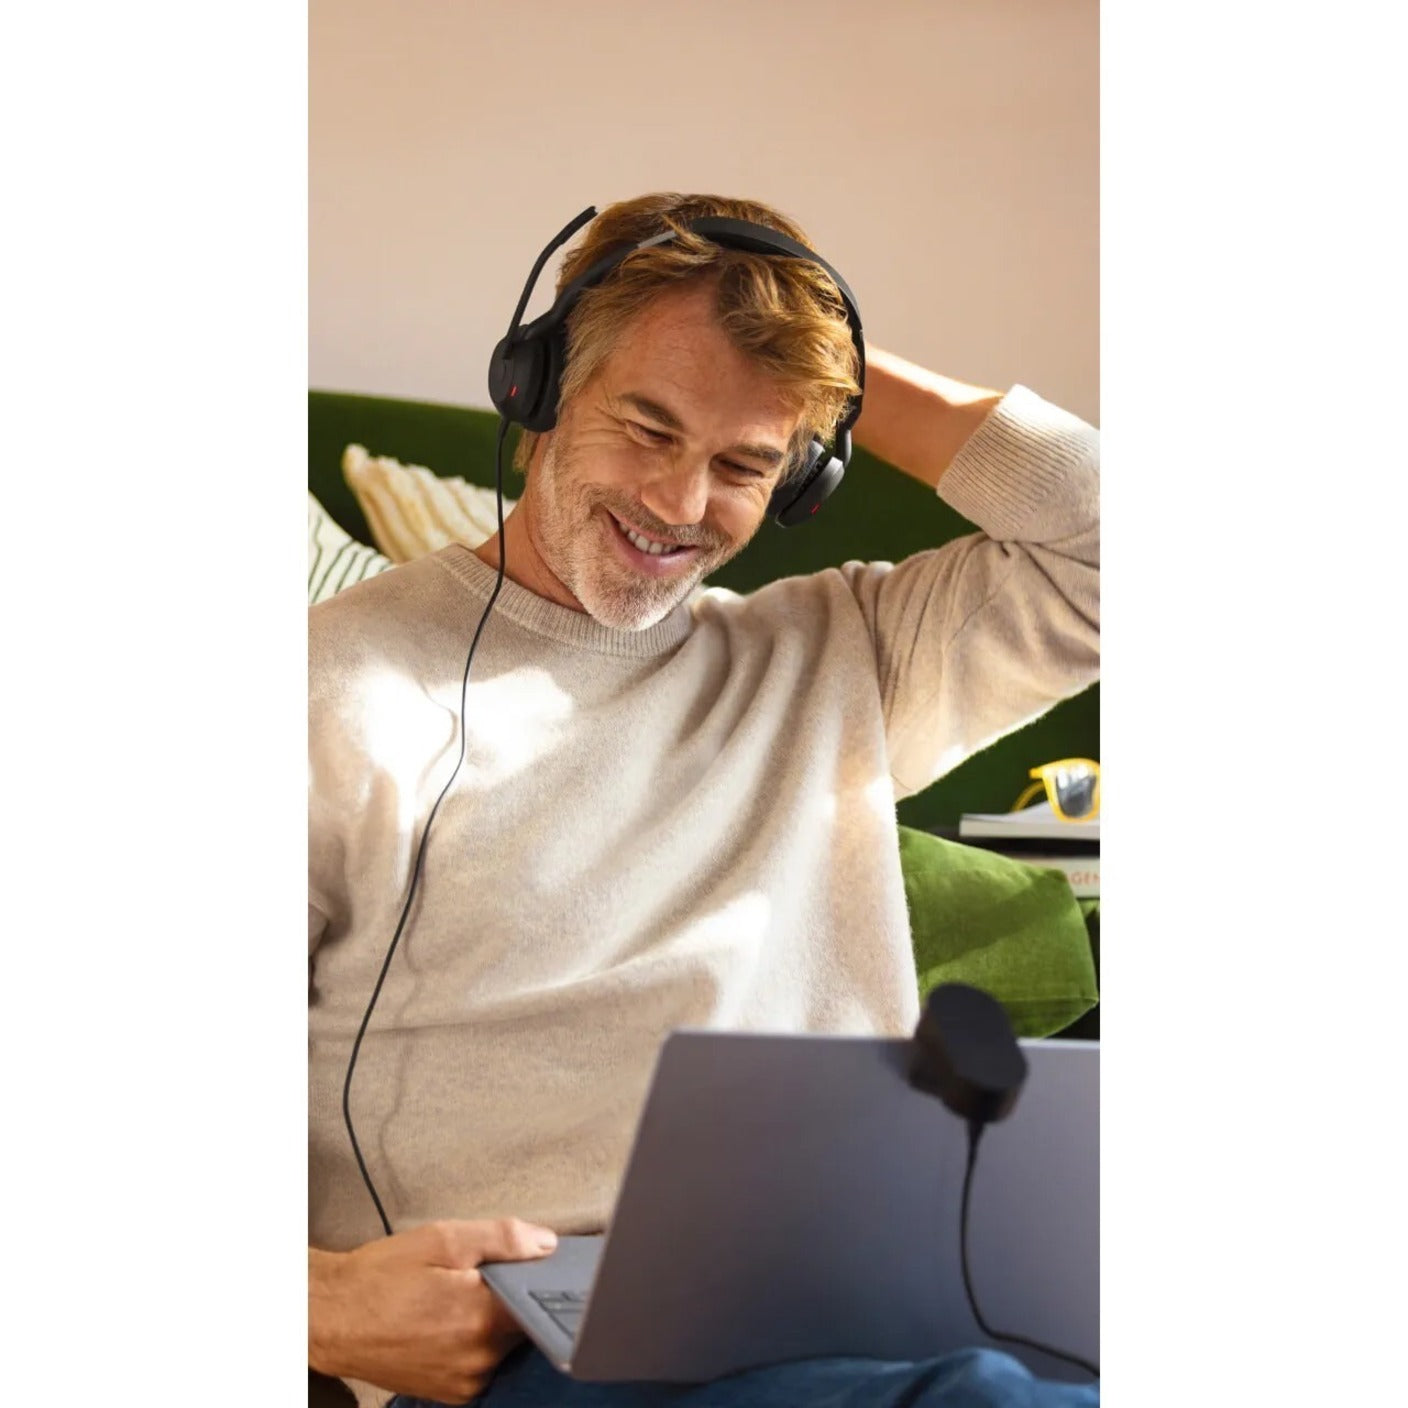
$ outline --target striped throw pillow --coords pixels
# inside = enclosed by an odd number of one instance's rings
[[[474,548],[497,533],[496,492],[458,477],[442,477],[426,467],[404,464],[391,457],[373,456],[360,444],[346,445],[342,462],[343,476],[366,517],[374,544],[396,564],[405,563],[456,542]],[[505,517],[517,501],[505,497]]]
[[[315,497],[309,493],[309,606],[328,599],[344,588],[378,574],[395,564],[373,548],[354,540],[331,517]]]

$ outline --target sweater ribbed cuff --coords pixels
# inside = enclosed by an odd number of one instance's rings
[[[1006,394],[962,448],[940,480],[938,491],[945,502],[996,540],[1038,542],[1061,539],[1087,526],[1098,513],[1099,473],[1098,432],[1078,417],[1050,403],[1026,387],[1017,384]]]

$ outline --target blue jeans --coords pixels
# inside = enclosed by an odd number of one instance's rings
[[[856,1358],[814,1359],[756,1369],[697,1386],[640,1383],[593,1384],[575,1381],[558,1373],[534,1346],[523,1345],[504,1360],[489,1387],[473,1401],[475,1408],[1098,1408],[1098,1383],[1071,1384],[1035,1379],[1018,1360],[992,1349],[970,1349],[911,1364]],[[387,1408],[441,1408],[426,1401],[397,1396]]]

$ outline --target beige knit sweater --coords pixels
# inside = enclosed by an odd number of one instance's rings
[[[392,1224],[513,1214],[574,1234],[606,1224],[659,1043],[679,1026],[799,1032],[908,1034],[919,1016],[893,803],[1098,677],[1098,436],[1089,426],[1018,386],[1002,401],[943,476],[942,497],[985,531],[896,564],[860,564],[777,582],[746,597],[709,589],[641,633],[613,630],[506,582],[480,642],[467,693],[467,759],[432,828],[418,897],[359,1058],[351,1102],[359,1138]],[[344,1250],[381,1234],[344,1131],[339,1102],[348,1054],[402,907],[422,826],[459,753],[459,700],[466,652],[495,575],[464,547],[454,546],[354,587],[310,611],[310,1244]]]

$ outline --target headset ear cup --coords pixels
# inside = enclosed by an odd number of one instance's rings
[[[809,443],[804,467],[798,474],[779,484],[774,490],[769,503],[768,514],[780,520],[780,516],[796,498],[803,493],[814,477],[819,459],[825,448],[814,437]]]
[[[527,338],[517,346],[514,367],[517,392],[513,405],[513,419],[526,428],[535,429],[536,410],[541,400],[545,369],[542,343],[536,338]]]
[[[514,399],[509,416],[528,431],[541,432],[554,429],[562,368],[562,340],[556,333],[529,335],[518,344],[514,371],[518,393]]]
[[[519,338],[511,341],[506,337],[497,345],[490,364],[489,390],[492,403],[508,421],[526,426],[537,398],[542,377],[540,344],[534,338]]]
[[[552,332],[545,343],[544,349],[546,362],[540,404],[535,408],[533,429],[543,431],[554,429],[557,423],[562,377],[565,367],[567,352],[567,331],[565,321]]]
[[[844,474],[844,465],[841,459],[828,453],[820,441],[813,439],[809,447],[806,468],[798,478],[775,491],[769,506],[769,512],[780,526],[788,527],[806,522],[839,485]]]
[[[508,337],[499,340],[491,356],[488,380],[488,389],[491,403],[500,414],[512,420],[510,410],[510,393],[515,384],[513,377],[513,357]]]

